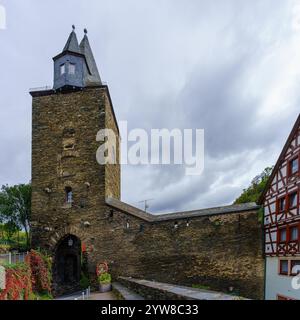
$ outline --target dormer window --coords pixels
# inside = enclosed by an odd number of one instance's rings
[[[72,63],[70,63],[69,66],[69,74],[74,75],[76,70],[76,65]]]
[[[66,203],[68,204],[72,204],[73,202],[73,192],[71,187],[67,187],[65,188],[66,198]]]
[[[60,73],[61,75],[65,74],[66,71],[65,64],[62,64],[60,67]]]

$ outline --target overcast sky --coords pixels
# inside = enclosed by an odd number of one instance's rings
[[[7,28],[0,33],[0,184],[11,184],[29,182],[31,174],[31,99],[28,88],[52,85],[53,69],[52,57],[60,53],[74,24],[80,41],[83,35],[83,28],[88,28],[90,40],[102,79],[108,83],[118,120],[128,120],[130,128],[169,128],[205,128],[205,170],[201,176],[185,176],[184,168],[177,166],[122,166],[122,200],[137,206],[140,200],[155,199],[150,204],[150,212],[163,212],[195,209],[230,204],[253,179],[258,174],[267,166],[274,164],[299,113],[300,93],[300,0],[253,0],[249,1],[233,0],[62,0],[0,0],[6,11]]]

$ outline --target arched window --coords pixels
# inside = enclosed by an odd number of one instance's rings
[[[65,189],[66,199],[66,203],[68,204],[72,204],[73,200],[73,192],[71,187],[66,187]]]

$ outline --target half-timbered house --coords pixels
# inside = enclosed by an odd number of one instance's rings
[[[264,207],[265,250],[266,260],[266,282],[265,291],[266,299],[277,300],[300,300],[300,291],[293,284],[293,279],[297,274],[300,267],[300,217],[299,200],[300,178],[300,114],[297,120],[276,164],[268,182],[265,190],[260,200]]]

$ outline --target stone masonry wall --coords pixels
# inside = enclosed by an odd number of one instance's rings
[[[34,246],[40,245],[50,248],[57,241],[52,237],[60,231],[73,225],[81,225],[94,219],[104,207],[104,201],[106,192],[105,187],[105,167],[98,164],[96,160],[96,152],[100,144],[96,139],[97,132],[112,122],[110,114],[108,116],[110,120],[106,121],[107,101],[107,88],[103,87],[68,93],[60,93],[41,96],[34,96],[33,101],[32,148],[32,231],[33,237],[32,241]],[[71,187],[73,191],[73,206],[66,205],[66,187]],[[111,193],[115,196],[119,195],[120,185],[119,180],[115,177],[115,189],[110,186]],[[119,173],[119,167],[114,170]]]
[[[235,292],[250,298],[263,298],[263,271],[264,265],[262,255],[262,230],[255,211],[222,215],[218,216],[192,218],[188,227],[185,220],[178,220],[179,226],[176,230],[173,221],[150,223],[107,206],[104,198],[109,195],[119,199],[120,193],[120,166],[100,166],[96,160],[96,152],[100,143],[95,141],[97,132],[105,127],[117,130],[107,87],[97,87],[75,92],[50,94],[38,94],[33,97],[32,168],[32,243],[35,248],[39,247],[47,250],[54,255],[59,241],[70,234],[77,236],[87,249],[90,274],[94,277],[96,264],[101,261],[107,261],[115,280],[119,275],[158,281],[191,285],[203,285],[226,292],[232,286]],[[74,193],[72,206],[65,204],[65,187],[71,187]]]
[[[236,294],[255,299],[263,299],[264,291],[264,264],[262,248],[262,229],[255,211],[222,215],[194,218],[189,220],[189,227],[185,220],[177,221],[179,225],[177,229],[174,228],[174,221],[154,223],[148,223],[116,211],[112,219],[107,210],[107,225],[108,231],[105,238],[100,240],[97,246],[100,251],[98,256],[110,263],[111,270],[115,277],[119,275],[176,284],[195,285],[207,286],[212,289],[228,292],[231,286]],[[125,228],[128,221],[131,228]]]

